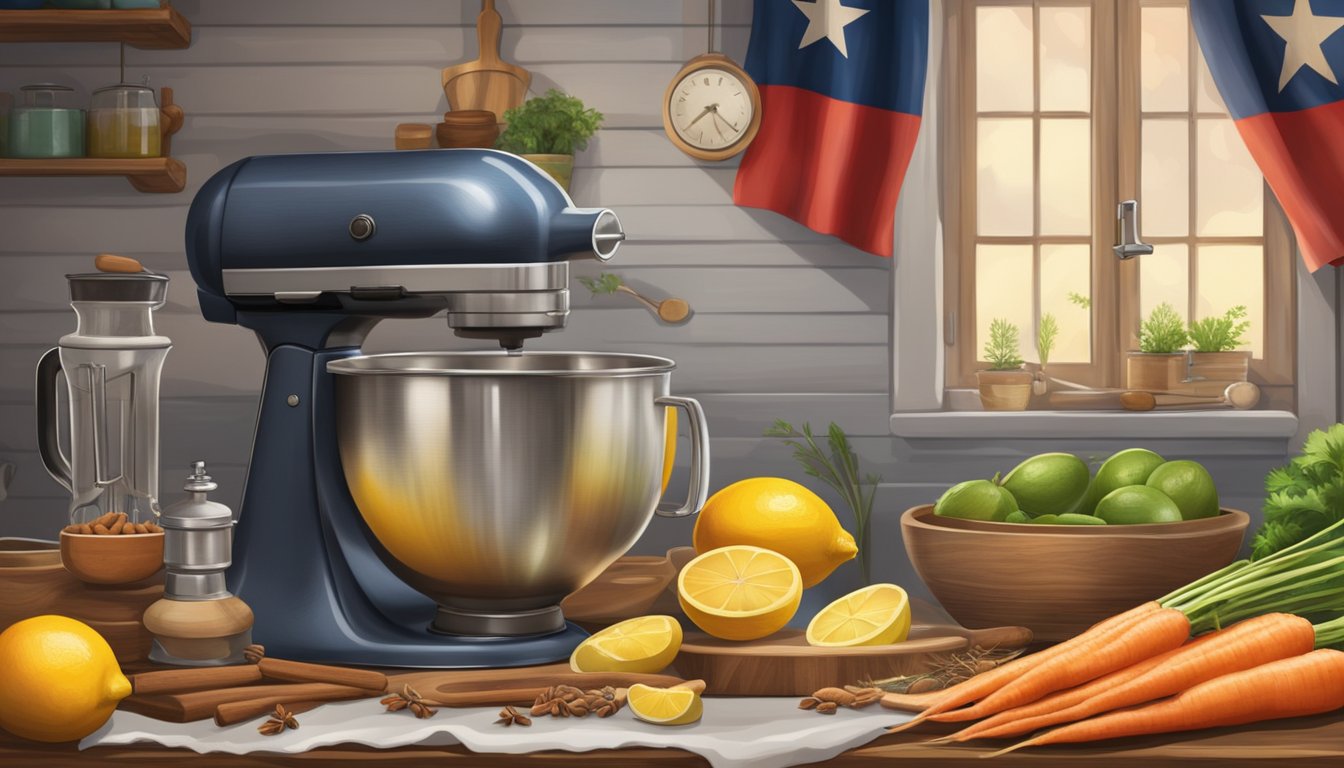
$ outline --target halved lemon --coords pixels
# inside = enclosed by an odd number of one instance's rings
[[[784,627],[797,611],[802,594],[802,579],[798,568],[792,561],[776,552],[753,546],[737,545],[714,549],[695,558],[682,569],[677,580],[679,602],[687,616],[703,631],[718,638],[733,640],[749,640],[767,636]]]
[[[571,655],[570,666],[576,672],[590,672],[654,673],[666,668],[678,653],[682,640],[682,627],[673,617],[661,615],[652,615],[625,620],[600,631],[582,642]]]
[[[656,688],[642,684],[634,684],[628,689],[627,700],[629,708],[638,719],[658,725],[681,725],[698,721],[704,713],[699,691],[691,687]]]
[[[908,636],[911,624],[911,614],[908,596],[902,588],[894,584],[880,583],[853,592],[827,605],[810,622],[805,632],[809,645],[837,647],[879,645],[903,642]]]

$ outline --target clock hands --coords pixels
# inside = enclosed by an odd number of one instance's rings
[[[705,116],[711,113],[716,113],[717,107],[717,103],[706,106],[686,127],[688,129]]]
[[[721,116],[718,112],[716,108],[713,113],[715,117],[725,123],[735,133],[737,133],[739,129],[732,123]],[[717,105],[712,105],[716,107]]]

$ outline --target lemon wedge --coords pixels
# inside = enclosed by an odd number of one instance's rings
[[[810,622],[805,633],[809,645],[835,647],[882,645],[901,642],[907,639],[911,624],[911,614],[908,596],[902,588],[894,584],[880,583],[863,588],[842,597],[823,608]]]
[[[733,640],[749,640],[764,637],[784,627],[797,611],[803,587],[799,570],[793,562],[779,553],[754,546],[736,545],[712,550],[693,559],[680,572],[677,582],[679,602],[687,616],[703,631],[718,638]]]
[[[627,695],[627,703],[634,716],[646,722],[661,725],[683,725],[698,721],[703,713],[703,706],[700,695],[704,685],[699,686],[684,684],[668,688],[658,688],[642,684],[634,684],[629,689]]]
[[[654,673],[666,668],[673,661],[681,646],[682,628],[676,619],[664,615],[652,615],[625,620],[600,631],[583,641],[570,656],[571,670],[581,673],[595,672]]]

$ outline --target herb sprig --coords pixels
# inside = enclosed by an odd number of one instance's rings
[[[1336,424],[1327,430],[1314,430],[1305,441],[1302,455],[1296,457],[1286,466],[1272,470],[1265,479],[1267,498],[1263,507],[1265,521],[1253,539],[1252,558],[1258,560],[1290,546],[1344,519],[1344,424]]]

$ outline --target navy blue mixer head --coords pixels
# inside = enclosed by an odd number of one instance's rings
[[[524,339],[564,326],[568,310],[568,258],[610,259],[625,236],[610,210],[578,208],[547,174],[520,157],[492,150],[453,150],[302,154],[246,158],[220,171],[201,188],[191,206],[186,229],[186,252],[206,319],[255,328],[267,343],[325,344],[303,333],[301,327],[328,326],[319,317],[360,318],[361,324],[385,316],[428,316],[447,309],[449,326],[461,335],[497,339],[507,348],[518,348]],[[284,338],[278,327],[288,327],[298,338]]]

